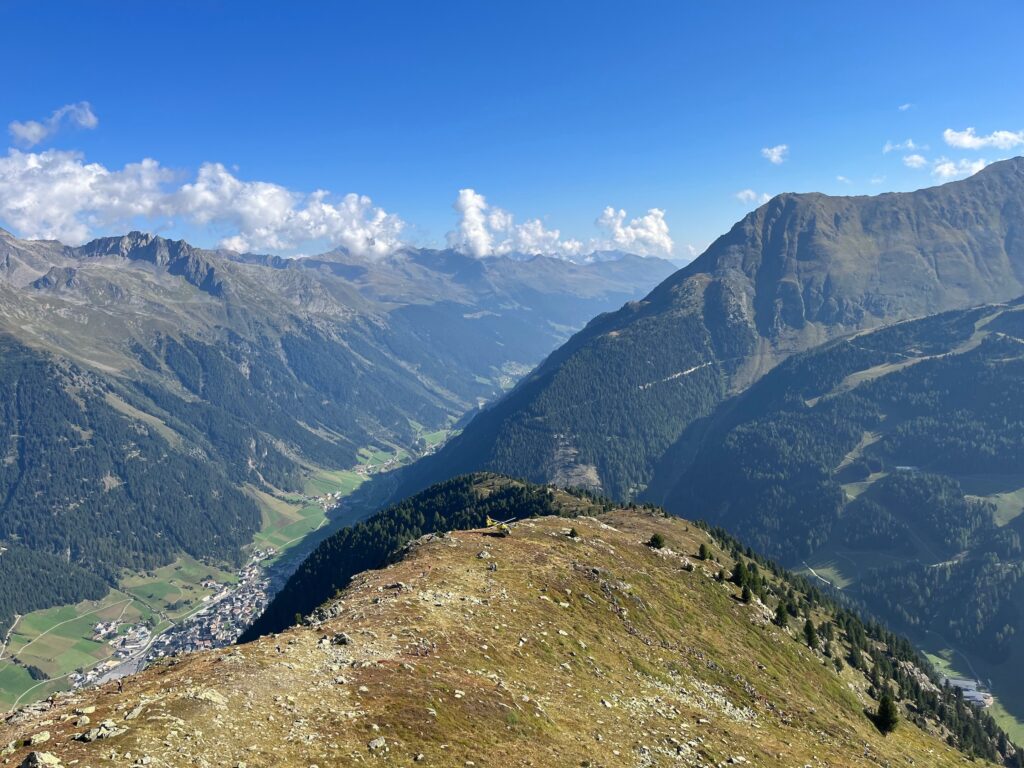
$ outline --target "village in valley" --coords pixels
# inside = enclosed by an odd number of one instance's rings
[[[247,564],[237,571],[238,583],[221,583],[207,578],[200,585],[210,592],[195,611],[155,636],[149,623],[125,624],[114,621],[97,623],[93,628],[95,641],[106,641],[112,648],[112,657],[89,670],[75,673],[69,678],[73,688],[104,683],[138,671],[151,661],[180,654],[222,647],[233,643],[244,630],[264,609],[269,599],[270,579],[266,572],[266,564],[278,554],[274,548],[254,550]]]
[[[153,661],[186,653],[215,649],[232,644],[263,611],[270,599],[273,582],[269,569],[280,553],[274,546],[252,549],[248,562],[234,573],[238,580],[232,583],[206,578],[199,585],[208,592],[193,611],[161,632],[154,633],[154,619],[141,623],[126,623],[115,620],[95,623],[92,640],[107,643],[111,649],[111,657],[90,669],[78,671],[68,677],[73,689],[100,684],[137,672]],[[340,490],[317,496],[302,497],[305,503],[318,505],[325,515],[336,509],[344,495]]]

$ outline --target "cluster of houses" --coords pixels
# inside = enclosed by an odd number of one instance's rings
[[[204,580],[201,585],[212,593],[204,597],[199,610],[156,637],[152,636],[150,628],[144,624],[127,625],[117,621],[100,622],[93,626],[92,640],[109,643],[113,650],[112,656],[89,670],[81,670],[68,676],[73,688],[103,683],[138,670],[151,660],[183,653],[220,647],[231,644],[265,608],[269,598],[270,583],[262,562],[277,555],[276,549],[272,548],[254,550],[248,563],[237,572],[238,582],[234,584],[223,584],[211,579]]]
[[[262,560],[273,557],[277,552],[272,548],[264,550],[257,548],[248,564],[238,571],[238,583],[231,585],[224,585],[210,580],[203,582],[203,586],[215,592],[203,599],[204,607],[188,618],[163,633],[154,640],[146,661],[169,656],[221,647],[233,643],[239,636],[265,608],[269,598],[270,583],[261,564]]]
[[[106,641],[113,650],[112,656],[89,670],[81,670],[71,674],[69,680],[73,688],[95,684],[130,659],[145,651],[152,637],[150,628],[144,624],[133,624],[126,627],[116,620],[94,624],[92,639],[98,642]]]

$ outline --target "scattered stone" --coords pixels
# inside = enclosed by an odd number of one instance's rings
[[[226,707],[228,703],[228,699],[222,694],[214,689],[206,688],[201,689],[188,691],[188,698],[212,703],[219,707]]]
[[[50,753],[33,751],[20,764],[19,768],[40,768],[44,767],[53,768],[62,768],[62,762],[58,757]]]
[[[352,644],[352,639],[347,633],[343,632],[339,632],[334,635],[331,642],[335,645],[348,645]]]
[[[83,742],[88,743],[103,739],[111,738],[127,731],[127,728],[118,728],[112,720],[105,720],[99,725],[77,736],[76,740]]]
[[[376,753],[389,751],[384,737],[378,737],[368,742],[368,748],[370,752]]]
[[[28,746],[36,746],[45,743],[51,739],[51,735],[49,731],[42,731],[30,737],[27,743]]]

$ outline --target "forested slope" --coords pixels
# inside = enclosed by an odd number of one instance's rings
[[[1024,157],[994,164],[969,179],[915,192],[863,197],[831,197],[819,194],[781,194],[747,216],[690,265],[670,277],[643,300],[596,319],[548,359],[501,402],[478,416],[462,435],[437,456],[403,474],[389,491],[396,499],[456,472],[485,468],[539,480],[584,484],[623,499],[646,488],[663,456],[693,422],[709,415],[726,396],[741,391],[790,354],[847,334],[899,320],[1016,297],[1024,291]]]

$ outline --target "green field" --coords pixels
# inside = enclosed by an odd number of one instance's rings
[[[32,693],[41,695],[62,688],[62,678],[74,670],[91,667],[111,655],[111,649],[107,644],[91,640],[93,625],[100,621],[122,620],[126,622],[141,622],[153,615],[152,611],[127,594],[112,590],[106,597],[98,601],[85,601],[76,605],[62,606],[35,612],[20,618],[11,634],[9,643],[0,666],[0,708],[7,709],[23,694],[32,689],[37,689]],[[37,667],[53,680],[49,683],[33,680],[24,667],[29,665]],[[21,665],[12,663],[15,657]]]
[[[971,498],[986,500],[994,504],[996,508],[995,519],[999,526],[1006,525],[1024,512],[1024,475],[954,475],[955,479],[960,483],[965,495]]]

